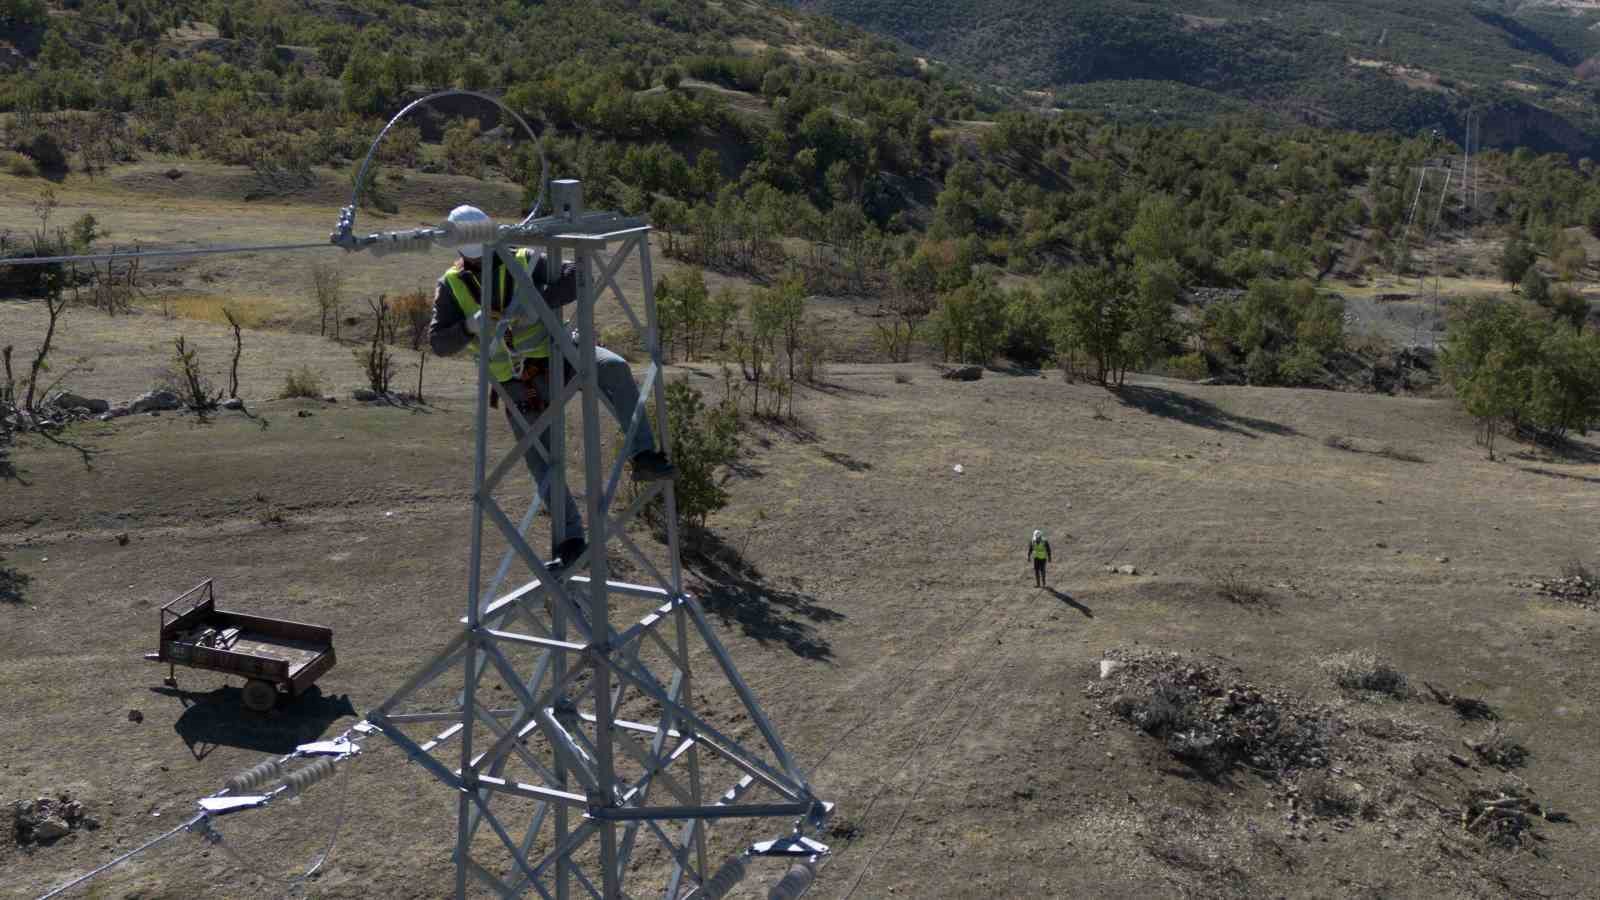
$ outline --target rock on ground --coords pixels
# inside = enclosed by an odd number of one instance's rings
[[[85,409],[92,414],[99,414],[106,413],[110,408],[109,402],[102,399],[87,398],[70,392],[64,392],[56,397],[54,402],[58,406],[65,409]]]
[[[968,381],[976,381],[981,379],[983,372],[982,366],[972,365],[945,368],[942,372],[942,377],[949,380]]]
[[[136,414],[153,411],[174,410],[181,408],[182,404],[180,399],[174,392],[163,390],[155,390],[147,393],[134,400],[128,407],[131,414]]]

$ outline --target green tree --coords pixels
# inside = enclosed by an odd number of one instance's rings
[[[656,301],[662,345],[670,360],[674,346],[681,344],[685,359],[694,360],[702,350],[711,321],[710,301],[702,270],[695,268],[681,269],[659,279],[656,286]]]
[[[945,359],[969,363],[988,364],[999,351],[1006,336],[1006,306],[1004,294],[990,277],[984,275],[942,296],[934,320],[934,328]]]
[[[1481,440],[1493,460],[1495,440],[1502,422],[1519,418],[1529,395],[1531,369],[1537,357],[1537,340],[1530,320],[1514,305],[1486,297],[1470,305],[1452,322],[1441,359],[1445,376],[1467,412],[1478,419],[1482,430]]]
[[[1039,368],[1050,359],[1054,352],[1051,340],[1051,320],[1050,311],[1041,295],[1027,286],[1006,292],[1005,306],[1006,333],[1002,351],[1012,362],[1025,368]]]
[[[1581,292],[1569,285],[1561,285],[1552,293],[1551,310],[1556,319],[1571,325],[1575,331],[1581,332],[1590,314],[1590,302]]]
[[[1182,271],[1171,258],[1149,259],[1140,263],[1135,272],[1135,288],[1128,317],[1128,329],[1123,336],[1123,352],[1131,365],[1144,365],[1166,356],[1167,345],[1171,342],[1175,329],[1173,310],[1182,290]]]
[[[1542,307],[1550,305],[1551,298],[1549,282],[1536,266],[1529,266],[1521,280],[1521,286],[1522,292],[1526,299]]]
[[[1169,195],[1154,195],[1141,201],[1135,218],[1125,237],[1124,245],[1127,256],[1137,263],[1155,263],[1180,259],[1188,242],[1179,206]]]
[[[80,55],[65,39],[59,29],[50,29],[40,51],[40,60],[46,67],[57,70],[67,70],[80,62]]]
[[[677,509],[689,525],[704,530],[709,515],[725,507],[730,497],[718,477],[720,471],[737,457],[738,449],[738,412],[727,406],[706,408],[702,393],[683,381],[673,381],[666,386],[667,407],[672,449],[671,457],[677,472],[674,481]]]
[[[1122,383],[1128,362],[1126,336],[1131,316],[1130,290],[1124,278],[1113,270],[1102,267],[1079,266],[1070,270],[1047,289],[1051,304],[1057,311],[1055,346],[1081,349],[1094,364],[1093,380],[1103,385]]]
[[[1514,290],[1522,281],[1526,273],[1534,264],[1535,254],[1531,246],[1519,237],[1514,237],[1508,241],[1503,249],[1500,261],[1500,275]]]

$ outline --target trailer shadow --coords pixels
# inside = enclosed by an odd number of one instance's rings
[[[359,715],[347,695],[325,696],[315,685],[295,699],[285,698],[276,709],[264,714],[248,710],[243,704],[239,686],[227,685],[207,692],[189,691],[173,687],[152,687],[151,692],[177,698],[185,708],[173,728],[197,761],[203,759],[220,745],[275,755],[287,754],[301,744],[321,739],[337,720]]]

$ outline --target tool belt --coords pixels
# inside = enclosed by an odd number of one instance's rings
[[[541,414],[548,405],[548,401],[542,394],[539,387],[541,382],[547,382],[546,376],[548,372],[549,358],[530,358],[521,361],[520,370],[513,380],[505,383],[509,395],[514,398],[521,397],[515,405],[525,416]],[[490,394],[490,407],[498,407],[498,392],[493,390]]]
[[[550,398],[543,395],[550,385],[550,357],[534,357],[522,361],[522,371],[512,380],[502,384],[512,399],[517,400],[517,410],[524,416],[539,416],[550,404]],[[569,363],[562,366],[563,380],[570,382],[578,373]],[[490,391],[490,406],[498,405],[499,391]]]

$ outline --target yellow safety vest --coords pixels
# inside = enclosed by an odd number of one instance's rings
[[[517,329],[509,337],[509,343],[519,356],[527,358],[548,358],[550,351],[550,344],[543,320],[535,319],[532,323]],[[445,272],[444,279],[465,317],[471,318],[480,310],[480,304],[473,287],[469,285],[459,264]],[[516,374],[510,352],[497,347],[491,356],[489,367],[491,376],[502,382],[512,380]],[[513,291],[512,279],[505,268],[500,267],[500,289],[497,295],[503,306],[508,305]],[[516,252],[516,260],[531,274],[534,252],[527,247]],[[499,314],[486,316],[485,329],[492,328]],[[478,341],[474,337],[467,346],[474,353],[478,352]]]
[[[1045,540],[1041,540],[1033,542],[1032,549],[1033,558],[1037,560],[1044,560],[1048,558],[1047,546]]]

